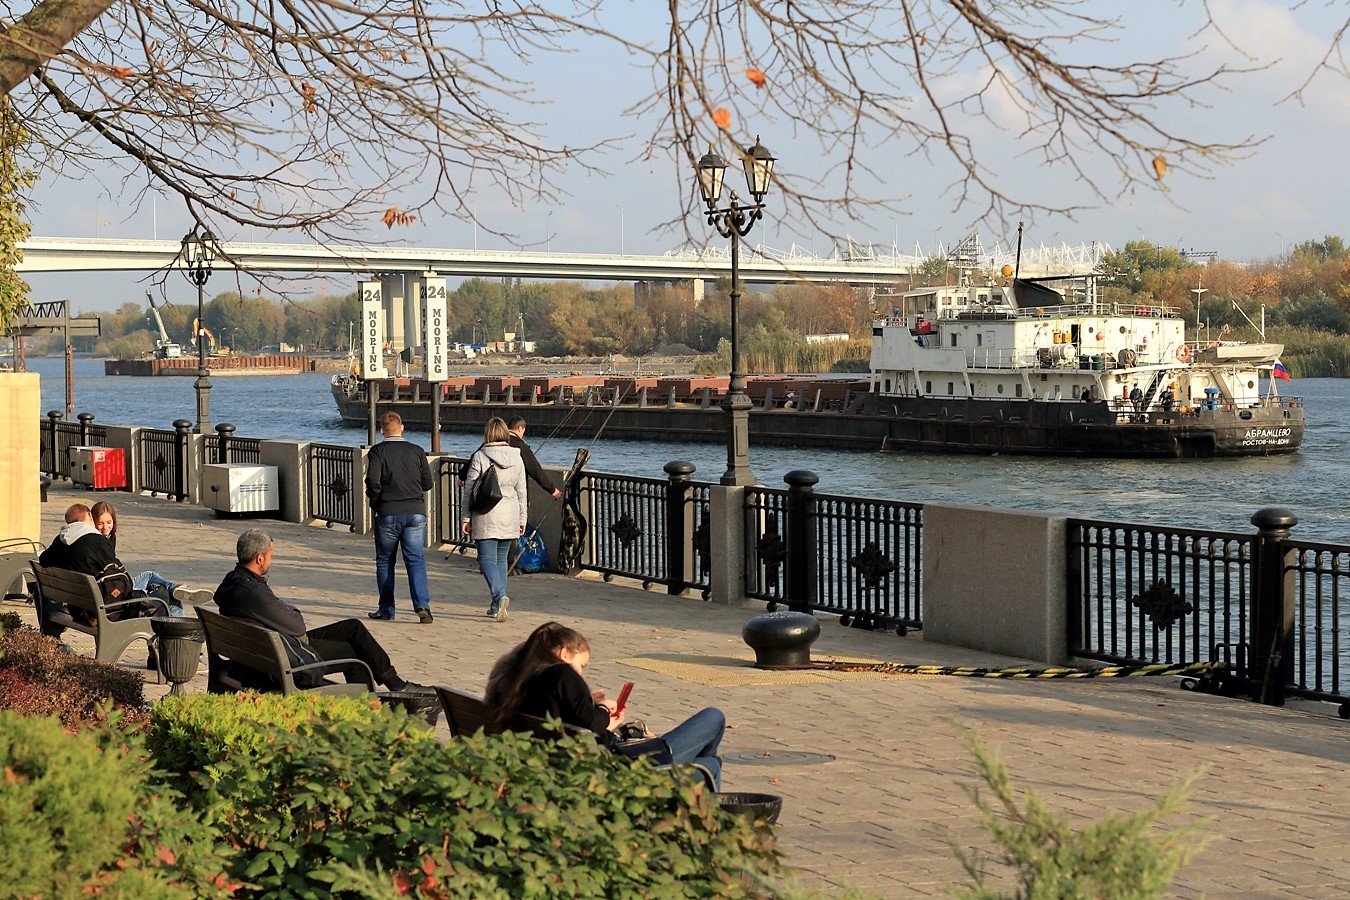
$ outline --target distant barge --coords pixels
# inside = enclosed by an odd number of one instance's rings
[[[211,376],[252,375],[288,375],[311,371],[314,367],[310,357],[288,354],[257,356],[217,356],[206,359]],[[124,360],[113,359],[105,360],[105,375],[130,376],[196,376],[198,363],[196,357],[183,357],[174,358],[151,358]]]

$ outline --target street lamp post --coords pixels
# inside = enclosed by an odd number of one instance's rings
[[[728,467],[721,479],[722,485],[747,486],[756,483],[748,461],[750,401],[745,391],[745,378],[741,365],[739,341],[739,242],[762,217],[764,196],[767,192],[775,158],[757,140],[755,145],[745,150],[742,157],[749,192],[754,201],[752,205],[741,205],[735,191],[731,192],[728,207],[718,208],[727,162],[711,149],[699,160],[696,167],[698,189],[706,205],[707,222],[731,242],[731,288],[730,295],[731,367],[728,392],[722,404],[727,419],[727,449]]]
[[[194,383],[197,403],[197,421],[194,431],[199,434],[210,433],[210,395],[211,385],[206,360],[206,345],[203,339],[204,321],[204,287],[211,274],[212,266],[217,254],[217,243],[211,232],[194,226],[192,230],[181,241],[180,262],[189,281],[197,286],[198,304],[195,339],[198,352],[198,364],[197,377]]]

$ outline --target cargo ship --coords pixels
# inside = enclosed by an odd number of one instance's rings
[[[1300,448],[1306,424],[1301,400],[1280,395],[1278,382],[1286,377],[1279,344],[1187,340],[1180,310],[1163,306],[1102,301],[1093,275],[930,287],[880,299],[891,310],[873,323],[869,376],[749,377],[751,443],[841,449],[1142,458],[1198,458],[1284,454]],[[396,409],[410,429],[430,429],[433,391],[441,391],[440,425],[445,430],[479,431],[490,416],[522,415],[536,434],[624,439],[722,442],[727,378],[547,377],[482,377],[434,383],[410,378],[361,380],[343,373],[333,378],[332,391],[343,421],[358,426],[370,421],[369,392],[374,392],[377,413]]]

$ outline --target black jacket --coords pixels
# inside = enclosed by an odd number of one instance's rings
[[[540,718],[555,716],[567,724],[591,730],[601,735],[607,734],[610,721],[609,711],[605,706],[596,703],[587,684],[569,663],[557,663],[541,670],[531,677],[527,683],[519,712]]]
[[[426,513],[425,494],[435,485],[425,451],[419,446],[399,437],[387,438],[369,450],[365,483],[366,493],[375,517]]]
[[[556,490],[555,485],[543,469],[526,442],[512,431],[508,438],[508,442],[511,446],[520,450],[527,477],[534,481],[550,494]]]
[[[280,600],[272,590],[263,577],[257,575],[242,565],[237,566],[225,576],[215,593],[215,601],[222,615],[247,621],[295,638],[302,638],[306,633],[303,617],[297,608]]]
[[[112,543],[92,526],[84,522],[66,524],[51,543],[40,555],[38,561],[43,567],[64,569],[90,575],[98,576],[108,564],[117,561]]]

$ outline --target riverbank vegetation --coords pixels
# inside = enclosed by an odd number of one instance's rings
[[[1286,345],[1282,360],[1295,377],[1342,377],[1350,375],[1350,249],[1340,237],[1328,236],[1296,244],[1278,260],[1248,264],[1189,258],[1179,250],[1137,241],[1104,255],[1098,268],[1103,299],[1127,305],[1166,306],[1187,318],[1189,340],[1262,340]],[[453,341],[490,347],[513,338],[530,342],[539,356],[641,358],[650,354],[707,355],[697,369],[713,372],[729,368],[729,281],[719,278],[698,301],[690,282],[623,284],[592,287],[574,282],[523,283],[522,280],[465,279],[454,291],[448,308]],[[799,284],[743,294],[740,306],[743,363],[747,372],[866,371],[873,317],[890,306],[887,288]],[[205,324],[220,345],[246,354],[287,345],[309,352],[346,352],[359,311],[355,294],[302,298],[277,298],[219,293],[205,306]],[[97,355],[136,357],[150,350],[157,335],[143,305],[129,301],[102,316],[102,338],[75,338],[76,349]],[[932,258],[894,288],[899,291],[956,280],[956,273],[943,258]],[[187,346],[196,304],[170,304],[161,311],[169,338]],[[997,280],[997,272],[977,272],[974,278]]]

